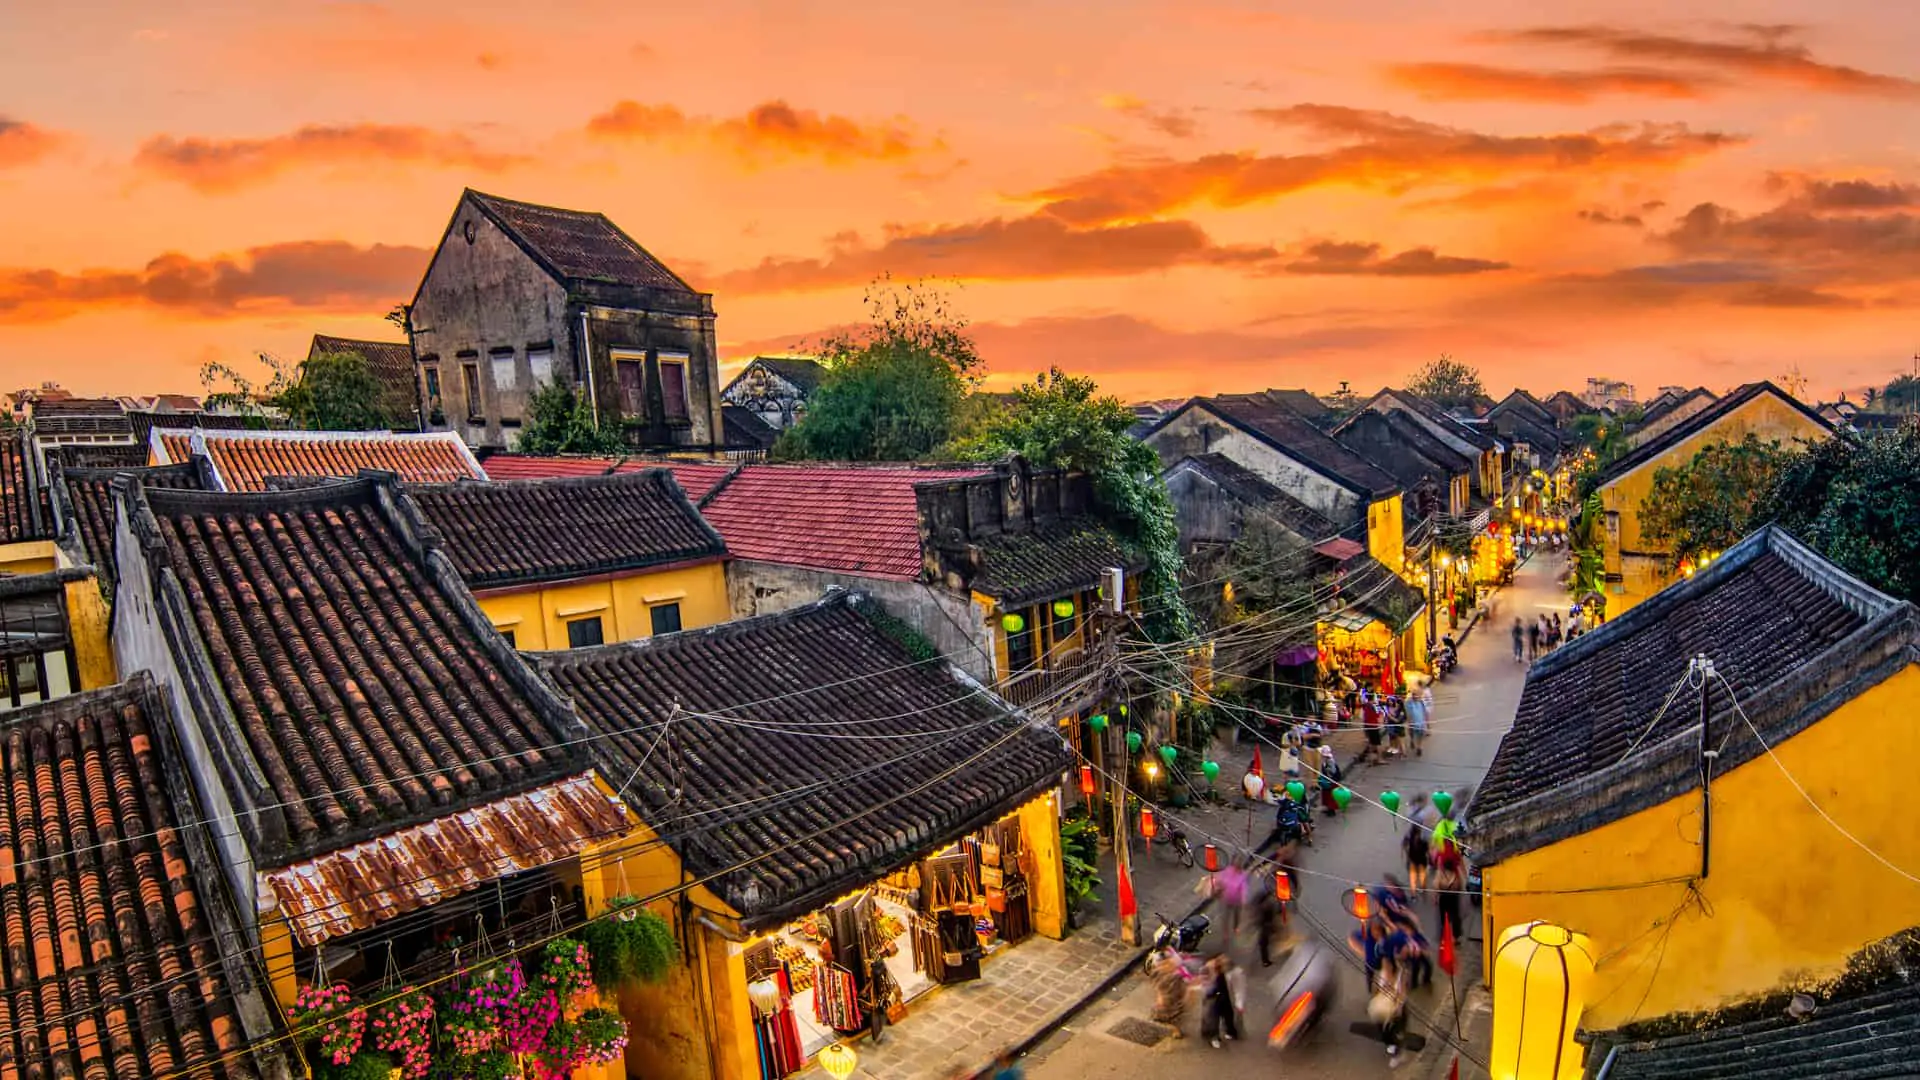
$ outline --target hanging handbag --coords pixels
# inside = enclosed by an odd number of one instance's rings
[[[988,867],[999,867],[1001,863],[1001,846],[996,843],[984,843],[981,848],[982,863]]]
[[[1004,885],[1004,871],[998,866],[988,866],[981,869],[980,877],[982,885],[990,891]]]
[[[969,915],[976,920],[983,920],[988,918],[989,912],[986,900],[983,898],[974,900],[971,904],[967,905]]]
[[[997,914],[1006,912],[1007,896],[1005,890],[993,885],[988,885],[986,892],[986,906],[988,911]]]

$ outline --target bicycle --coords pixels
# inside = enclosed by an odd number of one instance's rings
[[[1196,865],[1195,856],[1190,842],[1184,830],[1170,817],[1165,819],[1152,843],[1172,846],[1179,862],[1184,868],[1191,869]]]

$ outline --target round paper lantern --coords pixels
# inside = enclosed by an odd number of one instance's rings
[[[1266,787],[1264,779],[1257,774],[1249,772],[1243,778],[1243,791],[1247,799],[1256,801],[1260,800],[1265,793]]]
[[[1286,782],[1285,789],[1289,797],[1296,802],[1304,802],[1306,793],[1306,786],[1300,781],[1295,780]]]
[[[1218,762],[1206,761],[1202,765],[1202,770],[1210,784],[1216,780],[1221,770]]]
[[[854,1072],[857,1062],[857,1057],[851,1049],[839,1043],[834,1043],[818,1053],[816,1061],[834,1080],[846,1080]]]
[[[1162,745],[1159,749],[1159,754],[1168,767],[1172,768],[1175,764],[1177,760],[1179,752],[1175,746],[1169,745]]]
[[[1140,816],[1140,831],[1142,836],[1148,840],[1154,839],[1158,831],[1157,820],[1151,807],[1143,807]]]
[[[1207,871],[1211,873],[1218,872],[1220,865],[1218,850],[1216,845],[1210,843],[1203,846],[1203,863]]]
[[[1397,791],[1387,790],[1380,795],[1380,803],[1391,812],[1397,812],[1401,802],[1401,796]]]
[[[1109,726],[1109,719],[1107,714],[1102,713],[1091,716],[1088,722],[1090,727],[1097,732],[1103,732]]]
[[[747,988],[749,1000],[759,1016],[770,1016],[778,1012],[780,991],[777,985],[772,979],[764,979],[750,982]]]
[[[1128,707],[1125,703],[1118,705],[1117,712],[1123,717],[1128,716]]]
[[[1454,798],[1450,793],[1443,790],[1434,792],[1431,797],[1431,801],[1436,810],[1443,816],[1449,814],[1454,804]]]
[[[1495,1080],[1573,1080],[1583,1075],[1582,1050],[1573,1035],[1580,1025],[1594,969],[1592,943],[1584,936],[1543,921],[1510,927],[1501,933],[1493,962],[1494,1011],[1490,1071]]]
[[[1079,772],[1079,786],[1083,795],[1090,796],[1094,794],[1096,787],[1094,771],[1091,765],[1081,765]]]
[[[1053,602],[1052,611],[1055,617],[1063,619],[1073,616],[1075,610],[1073,601],[1063,599]]]
[[[1352,792],[1344,786],[1339,786],[1334,789],[1332,795],[1337,807],[1344,810],[1349,804],[1352,798]]]
[[[1006,633],[1015,634],[1022,632],[1026,626],[1025,617],[1016,613],[1012,613],[1002,616],[1001,624]]]
[[[1143,737],[1138,731],[1129,731],[1126,735],[1126,742],[1130,753],[1139,753],[1143,744]]]

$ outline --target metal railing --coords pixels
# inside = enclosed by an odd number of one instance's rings
[[[1092,654],[1083,648],[1053,652],[1042,659],[1040,667],[1013,673],[999,682],[998,693],[1012,705],[1021,708],[1050,703],[1063,696],[1072,693],[1093,669]]]

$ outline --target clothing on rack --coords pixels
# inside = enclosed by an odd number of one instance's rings
[[[997,919],[1000,938],[1010,944],[1018,943],[1032,934],[1032,927],[1028,883],[1024,877],[1014,877],[1008,879],[1005,889],[1006,900],[1005,909]]]
[[[754,1008],[754,1027],[762,1080],[778,1080],[798,1072],[805,1064],[796,1021],[791,1010],[791,986],[785,970],[777,970],[771,975],[779,989],[778,1006],[770,1013],[764,1015]]]
[[[859,994],[854,974],[837,963],[822,964],[817,972],[814,992],[815,1020],[837,1032],[848,1033],[860,1031],[866,1026],[859,999]]]

